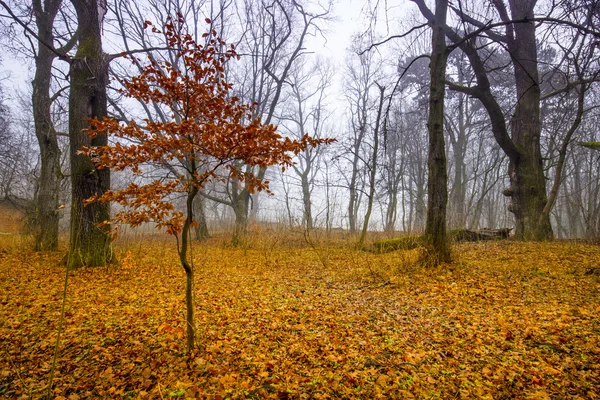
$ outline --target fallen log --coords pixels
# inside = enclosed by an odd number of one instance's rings
[[[450,240],[456,242],[473,242],[493,240],[501,240],[509,238],[512,228],[507,228],[493,229],[485,228],[477,230],[460,229],[449,231],[448,234]],[[380,240],[375,242],[370,246],[364,248],[365,251],[379,254],[392,252],[399,250],[411,250],[422,246],[423,236],[405,236],[386,240]]]
[[[453,239],[458,242],[473,242],[489,240],[495,240],[508,239],[510,235],[511,228],[507,228],[495,229],[483,228],[485,229],[473,230],[463,229],[452,231],[451,230],[450,234]]]

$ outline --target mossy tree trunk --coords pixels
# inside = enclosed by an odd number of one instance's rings
[[[540,240],[551,239],[553,235],[549,215],[544,215],[543,211],[547,203],[546,182],[540,142],[541,131],[540,108],[541,95],[537,65],[537,48],[534,22],[513,24],[514,39],[509,41],[508,45],[514,68],[517,102],[510,124],[512,139],[518,150],[518,157],[510,157],[509,175],[511,187],[504,193],[512,198],[509,210],[515,215],[515,236],[525,240]],[[532,18],[535,1],[511,1],[512,18],[517,20]]]
[[[36,136],[40,150],[40,173],[36,198],[35,225],[35,251],[56,251],[58,247],[59,219],[59,194],[62,177],[60,161],[61,152],[58,144],[57,133],[52,120],[51,113],[52,99],[50,95],[53,63],[59,53],[64,54],[72,48],[75,42],[75,36],[60,49],[49,48],[54,44],[54,36],[53,31],[55,18],[61,6],[62,0],[45,0],[32,2],[32,9],[38,34],[37,51],[35,58],[35,76],[32,82],[33,91],[32,96],[33,113]]]
[[[448,54],[443,26],[445,24],[448,4],[448,0],[436,0],[435,21],[432,27],[432,49],[430,63],[430,88],[428,126],[429,139],[428,156],[428,204],[426,224],[424,239],[427,248],[426,261],[429,265],[437,265],[441,263],[450,261],[450,251],[446,228],[446,212],[448,195],[447,184],[446,155],[444,137],[444,108],[446,67]]]
[[[102,51],[101,32],[102,15],[99,14],[98,0],[72,0],[77,14],[79,29],[78,50],[71,63],[70,75],[71,79],[69,107],[69,125],[72,197],[71,216],[70,245],[67,259],[68,267],[89,266],[103,266],[112,260],[112,252],[108,228],[99,228],[97,224],[110,219],[110,207],[108,203],[97,202],[84,206],[84,200],[94,195],[100,195],[110,188],[110,173],[108,169],[97,170],[90,158],[78,153],[82,146],[102,146],[107,144],[107,136],[99,135],[93,139],[88,136],[85,130],[89,128],[88,118],[104,118],[107,114],[107,104],[106,87],[108,83],[108,68],[107,61]]]

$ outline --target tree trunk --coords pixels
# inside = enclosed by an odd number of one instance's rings
[[[393,187],[389,189],[388,198],[388,206],[386,210],[385,221],[385,227],[384,229],[386,233],[393,234],[395,230],[397,216],[398,188],[397,186],[393,186]]]
[[[40,158],[41,162],[38,193],[36,199],[35,226],[35,251],[56,251],[58,247],[59,215],[59,192],[62,175],[60,165],[60,152],[55,128],[51,116],[51,109],[50,86],[52,75],[52,67],[56,54],[46,46],[54,43],[53,27],[55,18],[61,4],[61,0],[47,0],[42,10],[42,4],[34,2],[33,8],[39,37],[35,62],[35,76],[32,82],[33,89],[32,100],[35,131],[40,150]]]
[[[367,208],[360,237],[357,244],[357,248],[362,248],[364,244],[366,237],[374,200],[375,195],[377,160],[379,140],[379,129],[381,122],[381,117],[383,109],[385,87],[377,85],[380,91],[380,100],[375,125],[373,137],[374,137],[372,159],[370,167],[370,176],[369,183],[370,187]]]
[[[513,24],[514,40],[509,40],[509,49],[514,68],[517,102],[510,124],[513,142],[519,150],[520,157],[511,157],[509,168],[510,188],[504,194],[511,197],[510,211],[515,215],[515,237],[525,240],[542,240],[551,239],[553,235],[549,215],[542,215],[547,202],[545,174],[540,142],[541,131],[540,112],[540,100],[541,96],[537,65],[538,58],[535,31],[535,22]],[[535,1],[515,0],[510,2],[513,19],[517,20],[534,17],[533,8]]]
[[[195,228],[195,234],[196,240],[202,241],[209,238],[210,236],[206,220],[205,203],[203,196],[196,196],[194,200],[194,213],[197,224]]]
[[[455,129],[450,128],[450,142],[452,146],[454,162],[454,176],[449,196],[450,200],[449,209],[449,225],[451,229],[458,229],[466,227],[466,189],[465,166],[465,158],[467,137],[467,125],[468,101],[464,93],[458,93],[458,121]],[[460,65],[458,68],[458,85],[464,85],[464,78],[463,69]]]
[[[359,200],[357,184],[358,186],[358,166],[359,158],[358,153],[355,152],[353,161],[352,166],[352,171],[349,189],[348,217],[349,225],[349,229],[352,234],[356,234]]]
[[[51,101],[49,95],[52,64],[52,56],[48,57],[49,50],[40,45],[36,65],[36,72],[33,84],[33,94],[32,98],[35,130],[40,149],[40,156],[41,164],[39,182],[39,189],[36,200],[35,227],[35,251],[54,251],[58,250],[59,204],[59,195],[60,183],[62,176],[60,166],[60,157],[61,153],[59,148],[55,129],[51,120],[50,107]]]
[[[181,237],[181,244],[179,250],[180,263],[184,269],[186,276],[186,288],[185,292],[186,308],[187,353],[191,353],[195,348],[195,335],[196,337],[195,316],[194,285],[194,271],[193,266],[188,260],[188,248],[190,228],[194,219],[193,213],[194,207],[194,200],[198,192],[198,188],[193,186],[188,193],[186,204],[186,221],[183,227]]]
[[[368,85],[365,86],[363,95],[361,94],[359,105],[359,111],[360,118],[358,126],[358,132],[355,132],[354,142],[352,146],[353,156],[351,177],[349,185],[349,196],[348,211],[349,229],[352,235],[356,233],[358,225],[358,212],[360,205],[360,198],[359,177],[360,152],[365,133],[367,122],[367,101]]]
[[[313,228],[312,205],[311,201],[310,184],[308,179],[308,175],[310,171],[308,167],[305,172],[300,175],[301,179],[302,190],[303,206],[303,218],[306,230],[310,232]]]
[[[246,237],[248,225],[248,216],[250,197],[250,193],[244,189],[233,205],[235,217],[235,223],[233,235],[232,240],[232,246],[238,246],[244,244]]]
[[[432,28],[432,50],[430,64],[430,88],[428,130],[429,134],[428,177],[428,207],[425,233],[424,238],[427,249],[426,260],[427,264],[434,266],[444,262],[449,262],[451,258],[449,244],[446,231],[446,211],[448,194],[447,187],[446,157],[444,137],[444,108],[445,86],[445,72],[448,53],[446,47],[444,30],[442,26],[445,25],[447,12],[448,0],[436,0],[435,21]]]
[[[97,0],[72,0],[77,14],[80,33],[77,52],[72,61],[70,72],[71,80],[69,104],[69,123],[72,199],[71,213],[70,246],[67,261],[68,267],[87,266],[103,266],[112,260],[112,251],[108,227],[100,228],[96,225],[110,219],[110,207],[108,203],[97,202],[84,206],[83,201],[94,195],[100,195],[110,188],[110,171],[106,169],[97,170],[89,157],[77,153],[84,146],[102,146],[107,144],[107,136],[99,135],[92,139],[84,131],[90,127],[87,118],[104,118],[107,114],[107,106],[106,87],[108,83],[108,65],[102,52],[101,33],[101,18]]]

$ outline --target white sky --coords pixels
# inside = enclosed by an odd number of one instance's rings
[[[368,26],[369,22],[368,16],[364,15],[368,8],[368,0],[335,0],[331,20],[326,27],[326,40],[325,44],[322,38],[314,38],[306,43],[308,50],[332,61],[336,69],[334,88],[334,92],[339,91],[341,87],[338,81],[342,78],[346,58],[348,54],[347,50],[351,44],[353,35],[359,32],[364,32]],[[1,83],[5,89],[9,102],[16,90],[29,92],[33,71],[33,64],[31,60],[16,59],[14,55],[8,52],[3,52],[0,56],[0,77],[9,77]],[[393,22],[386,26],[384,18],[380,18],[378,26],[382,36],[395,32],[386,32],[394,29]],[[395,1],[395,6],[388,9],[391,14],[398,14],[398,4],[408,4],[404,1]],[[387,2],[383,0],[380,5],[382,11]]]

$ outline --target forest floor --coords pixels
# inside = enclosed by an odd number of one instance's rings
[[[222,238],[194,245],[196,276],[196,315],[199,349],[189,357],[185,355],[184,294],[185,277],[174,253],[174,241],[152,237],[143,241],[124,241],[117,247],[122,264],[106,268],[84,268],[70,272],[64,323],[52,392],[55,399],[116,398],[308,399],[381,398],[597,399],[600,395],[600,245],[564,243],[481,242],[454,246],[455,263],[425,270],[414,265],[416,250],[379,255],[353,250],[350,244],[294,246],[266,238],[245,249],[230,248]],[[0,398],[42,398],[48,381],[60,317],[65,270],[58,264],[63,253],[36,253],[24,250],[25,245],[5,236],[0,241]]]

